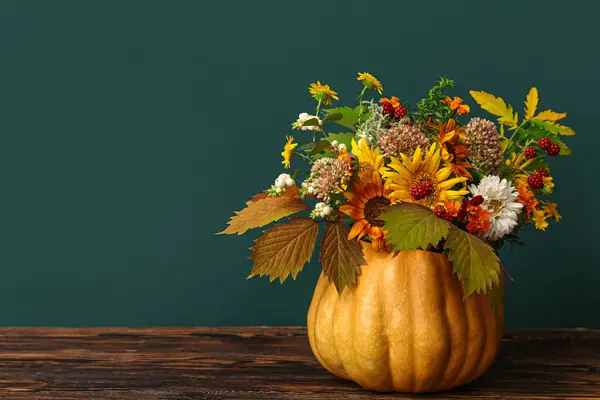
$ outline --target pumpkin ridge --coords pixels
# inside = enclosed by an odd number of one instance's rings
[[[442,269],[445,267],[443,259],[437,254],[433,256],[434,261],[434,269],[436,274],[435,281],[437,283],[438,289],[441,294],[441,301],[440,310],[442,310],[440,318],[445,331],[445,335],[448,343],[448,352],[446,358],[443,363],[446,365],[446,370],[452,354],[452,350],[454,346],[451,336],[449,323],[446,312],[447,303],[445,281]],[[445,373],[437,375],[435,379],[431,383],[431,388],[439,388],[440,384],[444,377]]]
[[[378,272],[377,287],[378,297],[378,301],[380,305],[380,310],[383,322],[383,330],[382,335],[384,335],[386,344],[385,349],[385,355],[387,358],[387,381],[392,387],[394,381],[392,376],[393,372],[391,360],[391,354],[390,347],[391,345],[389,335],[389,329],[387,315],[387,302],[383,299],[385,287],[382,283],[384,279],[385,275],[385,269],[381,268]]]
[[[326,361],[322,354],[322,353],[319,349],[319,340],[317,339],[318,331],[316,328],[317,327],[317,323],[320,319],[320,308],[323,302],[324,298],[326,298],[328,290],[332,289],[331,288],[331,282],[329,282],[328,278],[324,277],[327,281],[325,285],[324,290],[322,291],[317,303],[315,315],[316,316],[315,325],[315,331],[314,336],[315,346],[314,344],[315,351],[318,355],[318,356],[322,361],[324,367],[333,373],[334,369],[330,366],[328,361]]]
[[[480,352],[477,358],[477,362],[473,366],[473,368],[469,375],[467,382],[474,380],[478,376],[475,376],[480,367],[480,365],[484,358],[487,345],[489,341],[487,335],[488,337],[487,317],[485,308],[482,311],[482,299],[486,299],[479,294],[476,294],[478,297],[476,302],[477,306],[477,314],[483,321],[483,337],[484,339],[482,343]]]
[[[410,356],[411,364],[410,387],[410,391],[414,393],[416,386],[415,361],[415,339],[414,337],[415,333],[414,324],[416,311],[414,306],[413,295],[413,291],[408,289],[408,301],[410,312],[410,320],[408,325],[410,328]],[[414,278],[414,274],[410,273],[412,272],[410,267],[406,261],[407,257],[403,257],[401,265],[406,274],[405,282],[408,282],[409,287],[412,289],[413,285],[412,279]],[[405,288],[406,291],[406,285]]]
[[[444,290],[445,302],[443,317],[447,326],[451,344],[447,367],[449,367],[452,360],[453,356],[457,357],[456,365],[464,365],[467,353],[467,341],[462,347],[460,344],[460,337],[464,335],[468,330],[465,304],[461,298],[454,312],[460,315],[451,316],[451,306],[450,297],[453,297],[456,290],[462,291],[458,285],[452,270],[452,263],[446,259],[442,259],[443,270],[441,277]],[[445,389],[451,387],[451,383],[453,383],[461,373],[461,368],[454,368],[453,371],[447,368],[442,379],[440,380],[439,389]],[[450,320],[458,320],[458,337],[453,336]]]

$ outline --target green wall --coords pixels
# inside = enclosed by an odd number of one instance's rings
[[[468,1],[308,1],[296,2],[272,1],[0,1],[0,266],[0,325],[302,325],[320,267],[315,261],[294,281],[269,284],[268,279],[245,279],[251,268],[248,249],[259,232],[240,237],[217,236],[234,209],[240,209],[250,196],[269,185],[280,172],[280,154],[285,135],[298,113],[314,107],[305,87],[317,79],[330,84],[347,102],[353,102],[360,85],[355,81],[356,71],[369,71],[383,81],[387,93],[414,102],[444,73],[458,81],[454,94],[468,99],[468,89],[485,90],[504,97],[519,109],[530,85],[539,87],[542,107],[569,112],[567,123],[580,133],[570,141],[575,157],[557,159],[552,165],[557,186],[555,198],[565,219],[544,233],[526,233],[527,247],[503,252],[504,264],[516,281],[508,285],[506,320],[509,327],[600,327],[600,266],[598,260],[598,133],[599,53],[598,2],[588,1]]]

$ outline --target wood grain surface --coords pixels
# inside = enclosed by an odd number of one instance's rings
[[[363,390],[356,384],[336,378],[323,369],[312,355],[305,328],[271,327],[238,327],[230,328],[0,328],[0,399],[30,400],[59,399],[125,399],[160,400],[217,399],[407,399],[413,396],[398,394],[380,394]],[[600,330],[514,330],[507,333],[502,342],[498,358],[489,371],[477,381],[465,387],[435,395],[414,397],[458,399],[600,399]]]

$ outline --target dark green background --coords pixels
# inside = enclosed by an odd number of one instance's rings
[[[508,286],[506,320],[509,327],[600,327],[600,266],[598,262],[598,147],[599,37],[597,1],[452,1],[310,1],[294,2],[272,1],[1,1],[0,6],[0,180],[0,325],[188,325],[303,324],[320,265],[315,261],[294,281],[270,284],[267,279],[245,280],[251,268],[248,249],[259,232],[240,237],[217,236],[234,209],[241,209],[248,198],[268,186],[281,171],[280,154],[289,126],[299,112],[313,110],[306,86],[318,79],[331,85],[347,103],[352,103],[361,85],[355,81],[357,71],[369,71],[383,81],[387,93],[415,103],[443,73],[458,81],[455,92],[473,104],[474,115],[487,116],[468,97],[469,88],[499,94],[521,111],[525,94],[533,83],[540,89],[541,107],[570,113],[566,122],[580,134],[568,141],[576,156],[558,159],[552,165],[557,186],[555,198],[565,219],[544,233],[531,232],[524,235],[529,246],[502,253],[506,267],[517,281]]]

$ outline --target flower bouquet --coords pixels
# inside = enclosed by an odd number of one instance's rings
[[[542,230],[561,219],[556,204],[543,199],[552,194],[554,183],[548,159],[571,154],[562,137],[575,135],[575,131],[559,122],[567,115],[549,110],[538,111],[538,90],[534,87],[527,93],[522,117],[501,98],[482,91],[469,91],[474,101],[495,118],[468,117],[472,108],[460,98],[446,95],[455,82],[443,76],[410,113],[408,104],[394,96],[382,98],[383,86],[371,73],[358,73],[362,86],[356,106],[331,107],[333,100],[339,100],[336,91],[318,81],[308,88],[317,105],[313,114],[302,112],[290,126],[298,134],[287,136],[282,155],[284,169],[290,169],[293,159],[311,166],[299,185],[301,171],[280,174],[268,190],[254,196],[229,222],[222,234],[240,234],[304,211],[305,216],[295,216],[266,230],[251,249],[254,264],[250,277],[267,275],[282,282],[290,275],[295,279],[314,252],[320,226],[325,229],[320,244],[321,273],[308,314],[309,341],[316,357],[327,370],[340,377],[356,381],[365,388],[382,391],[425,392],[444,390],[467,383],[484,373],[494,359],[503,329],[503,293],[505,272],[497,253],[505,243],[520,244],[519,231],[529,225]]]

